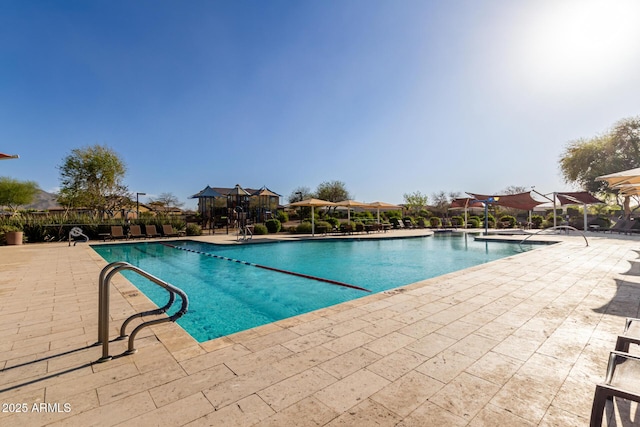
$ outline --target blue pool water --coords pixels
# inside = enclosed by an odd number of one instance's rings
[[[267,243],[248,245],[219,245],[185,240],[179,241],[147,242],[91,246],[107,261],[126,261],[158,277],[183,289],[189,297],[189,312],[177,322],[197,340],[201,342],[364,296],[371,293],[226,260],[222,257],[342,282],[367,289],[375,293],[495,260],[531,249],[531,245],[520,245],[509,243],[475,241],[472,237],[447,234],[416,238],[308,241]],[[160,307],[167,301],[167,292],[134,273],[124,272],[128,279]]]

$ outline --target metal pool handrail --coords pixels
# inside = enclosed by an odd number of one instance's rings
[[[97,362],[103,362],[113,359],[109,354],[109,335],[108,337],[109,319],[110,283],[113,276],[117,273],[124,270],[130,270],[146,278],[169,292],[169,301],[163,307],[135,314],[127,318],[123,323],[120,329],[120,335],[116,340],[121,340],[127,337],[126,332],[126,327],[133,319],[149,315],[158,315],[166,313],[176,300],[176,294],[181,297],[182,303],[180,310],[171,316],[165,317],[144,322],[137,326],[131,333],[129,337],[128,349],[124,354],[131,354],[135,353],[134,342],[135,337],[140,330],[148,326],[168,322],[174,322],[185,314],[188,309],[188,298],[185,292],[179,288],[158,278],[143,270],[126,262],[118,261],[109,264],[101,270],[99,277],[99,302],[98,325],[98,340],[96,345],[102,344],[102,356]]]
[[[583,232],[571,226],[564,225],[560,225],[558,226],[554,226],[546,229],[542,229],[535,233],[531,234],[530,234],[521,241],[520,240],[519,244],[525,243],[524,242],[531,237],[536,235],[544,231],[546,231],[560,229],[572,230],[580,232],[586,243],[586,246],[590,246],[587,239]]]

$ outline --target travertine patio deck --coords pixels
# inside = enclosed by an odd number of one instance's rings
[[[340,426],[552,426],[585,426],[588,422],[595,384],[604,376],[608,356],[626,316],[637,316],[640,299],[639,237],[591,235],[588,248],[581,237],[561,237],[562,243],[279,322],[201,344],[194,341],[175,323],[145,329],[136,342],[138,353],[98,364],[101,347],[89,347],[97,341],[97,274],[106,263],[87,245],[41,244],[0,248],[0,425],[87,425]],[[111,338],[115,337],[123,318],[153,305],[123,277],[116,277],[111,299]],[[634,425],[640,421],[634,407],[622,403],[607,412],[614,415],[609,425]],[[111,355],[123,352],[126,342],[112,343]],[[216,235],[203,239],[226,240],[230,237]]]

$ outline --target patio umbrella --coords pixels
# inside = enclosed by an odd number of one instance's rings
[[[315,230],[314,213],[314,208],[317,207],[336,206],[335,203],[319,199],[311,198],[300,201],[292,203],[287,206],[294,207],[311,207],[312,234],[313,237]]]
[[[337,202],[336,201],[335,206],[342,206],[347,207],[348,211],[348,220],[350,223],[350,214],[351,208],[358,207],[367,207],[370,205],[366,203],[353,200],[345,200],[343,201]]]
[[[401,209],[401,207],[400,206],[384,202],[378,201],[374,201],[376,202],[369,203],[367,206],[371,208],[375,208],[377,211],[377,223],[380,224],[380,210],[394,210]]]
[[[17,155],[10,155],[2,153],[0,153],[0,160],[16,159],[20,157]]]

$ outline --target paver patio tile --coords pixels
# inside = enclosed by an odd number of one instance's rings
[[[415,427],[436,426],[459,427],[466,426],[468,422],[465,418],[459,417],[448,411],[428,401],[427,401],[399,423],[398,422],[397,427]]]
[[[225,365],[231,369],[235,374],[240,375],[251,371],[264,369],[270,367],[270,365],[295,353],[279,344],[256,352],[250,353],[232,360],[225,361]]]
[[[309,397],[259,422],[254,426],[259,427],[280,427],[285,426],[308,427],[324,426],[333,419],[337,417],[338,413],[332,410],[314,397]]]
[[[235,344],[205,354],[181,361],[180,364],[189,375],[199,371],[221,364],[227,361],[236,359],[252,353],[244,346],[239,344]]]
[[[145,413],[155,410],[156,408],[148,392],[146,391],[120,401],[116,401],[108,405],[100,406],[54,423],[50,424],[52,426],[69,427],[108,426],[113,426],[131,419]]]
[[[360,370],[352,374],[316,393],[314,396],[323,403],[335,411],[342,413],[366,399],[390,383],[389,381],[372,372],[365,370]]]
[[[407,416],[443,387],[445,384],[428,376],[415,371],[412,371],[404,376],[394,381],[370,397],[370,399],[381,404],[386,408],[403,417]]]
[[[319,367],[336,378],[341,379],[359,370],[381,358],[382,357],[378,354],[361,347],[358,347],[348,352],[333,358],[319,365]]]
[[[312,333],[297,337],[281,344],[282,346],[296,353],[309,349],[334,340],[338,337],[324,330],[320,330]]]
[[[506,355],[490,351],[481,358],[466,369],[468,373],[493,383],[500,386],[504,385],[520,368],[524,362]]]
[[[363,347],[376,353],[382,356],[385,356],[409,345],[415,342],[416,339],[397,332],[392,332],[366,344]]]
[[[452,380],[469,366],[477,360],[457,352],[449,348],[426,361],[416,368],[416,371],[435,379],[443,383],[447,383]]]
[[[186,377],[186,373],[177,365],[173,365],[156,371],[151,371],[97,388],[97,394],[101,405],[110,403],[115,400],[119,400],[138,393],[169,383],[180,378]]]
[[[326,424],[327,427],[341,427],[364,426],[393,427],[402,419],[396,414],[376,402],[367,399]]]
[[[357,331],[341,337],[329,342],[322,344],[322,346],[338,354],[342,354],[350,351],[356,348],[364,345],[375,340],[374,336],[367,334],[361,331]]]
[[[391,381],[393,381],[401,377],[417,367],[428,359],[428,357],[418,353],[405,349],[400,349],[368,365],[367,369]]]
[[[196,393],[160,408],[142,414],[136,417],[127,420],[119,424],[122,426],[141,425],[170,427],[171,426],[181,426],[191,421],[199,418],[213,411],[213,407],[210,402],[206,399],[202,393]]]
[[[316,392],[336,382],[336,378],[319,368],[313,367],[298,374],[266,388],[257,393],[269,406],[277,412],[298,402],[310,396]]]
[[[216,411],[211,412],[206,415],[184,425],[189,427],[208,426],[241,427],[253,425],[275,413],[264,401],[254,394],[240,400],[234,405],[230,405]]]
[[[508,426],[531,427],[538,425],[517,416],[504,409],[488,404],[474,417],[468,425],[470,427],[481,427]]]
[[[278,370],[287,377],[294,375],[318,365],[327,360],[335,358],[337,354],[321,346],[318,346],[292,355],[286,358],[280,360],[272,364],[273,368]]]
[[[494,384],[482,379],[463,372],[434,395],[429,400],[433,403],[460,417],[470,421],[491,399],[500,388]]]
[[[214,386],[204,391],[205,396],[214,406],[216,410],[242,399],[264,389],[281,381],[285,378],[284,374],[276,370],[270,369],[255,370],[228,380]]]
[[[235,374],[224,365],[218,365],[213,367],[188,376],[181,376],[169,382],[163,380],[161,385],[154,387],[150,385],[148,389],[156,405],[160,407],[194,394],[211,388],[228,380],[236,377]]]
[[[456,340],[436,333],[432,333],[406,346],[406,349],[412,351],[416,352],[428,357],[432,357],[457,342]]]

